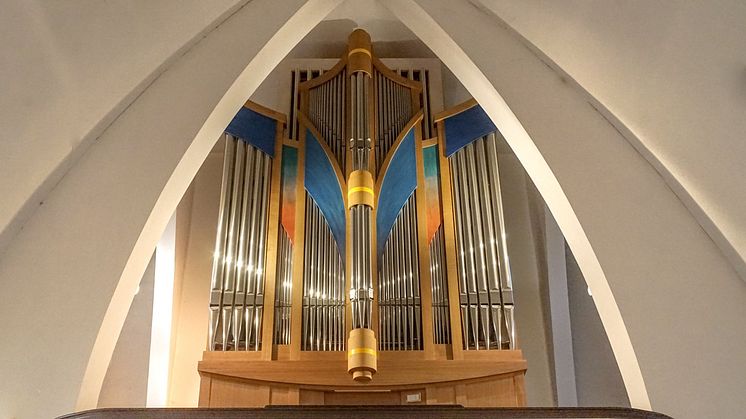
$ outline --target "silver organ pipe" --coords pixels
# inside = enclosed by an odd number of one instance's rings
[[[379,271],[379,310],[380,350],[423,350],[421,320],[421,308],[419,270],[419,257],[417,245],[417,231],[416,200],[412,194],[405,204],[395,222],[390,236],[385,246]]]
[[[363,203],[350,207],[352,252],[351,259],[351,284],[350,297],[352,312],[352,329],[364,328],[369,330],[372,326],[371,320],[372,314],[372,302],[373,298],[371,260],[371,207]],[[354,72],[350,77],[351,86],[352,120],[351,134],[349,143],[352,167],[352,171],[370,171],[371,137],[369,133],[369,118],[367,108],[369,91],[368,76],[362,72]]]
[[[430,255],[430,265],[432,296],[434,340],[436,344],[447,344],[451,343],[451,337],[447,277],[445,262],[445,252],[443,226],[441,225],[436,232],[429,245]]]
[[[336,241],[323,215],[311,197],[307,193],[304,247],[302,325],[301,348],[307,351],[339,351],[345,349],[345,270]],[[308,90],[308,117],[321,134],[320,140],[325,141],[343,171],[346,160],[345,129],[345,94],[346,78],[344,72],[340,72],[324,82]]]
[[[211,285],[209,344],[211,350],[260,350],[264,286],[264,269],[266,254],[267,215],[269,200],[269,181],[272,161],[270,157],[258,149],[230,135],[226,135],[226,142],[220,207]]]
[[[384,160],[396,140],[398,135],[414,114],[412,107],[410,89],[387,77],[381,72],[374,70],[374,81],[376,93],[376,114],[377,118],[376,153],[376,171],[380,170]]]
[[[292,294],[292,272],[293,268],[292,259],[293,245],[287,233],[282,227],[279,232],[278,245],[278,253],[275,298],[274,337],[274,344],[286,345],[290,344],[291,316]]]
[[[346,78],[344,72],[340,72],[329,80],[309,91],[309,118],[322,135],[330,149],[336,158],[340,168],[344,171],[346,158],[344,125],[345,117],[345,84]]]
[[[308,351],[339,351],[345,349],[344,284],[344,273],[342,261],[333,235],[325,219],[311,197],[306,194],[306,228],[304,264],[301,348]]]
[[[414,193],[407,201],[399,214],[385,246],[382,258],[379,262],[378,283],[379,304],[378,321],[380,333],[379,350],[423,350],[420,301],[419,260],[417,241],[417,215]],[[384,73],[374,70],[373,75],[376,94],[376,167],[379,171],[401,131],[414,114],[412,107],[412,94],[409,88],[388,77]]]
[[[515,344],[515,333],[513,314],[512,286],[504,230],[495,134],[492,133],[471,143],[449,157],[453,182],[454,210],[456,229],[460,302],[464,348],[468,350],[501,349],[513,349]]]

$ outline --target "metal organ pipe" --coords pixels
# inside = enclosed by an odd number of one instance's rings
[[[460,303],[465,349],[513,349],[515,344],[515,330],[513,322],[513,305],[507,248],[505,244],[504,224],[500,191],[495,134],[492,133],[471,143],[449,157],[453,182],[454,212],[456,222]]]
[[[311,351],[332,351],[344,349],[344,270],[337,244],[324,216],[308,193],[305,202],[306,212],[304,248],[301,349]],[[340,166],[344,170],[346,149],[344,140],[345,96],[345,72],[340,72],[322,83],[308,90],[308,117],[321,134],[321,138],[325,141]]]
[[[377,368],[376,339],[372,327],[372,303],[373,299],[372,268],[371,262],[372,254],[371,216],[373,203],[373,168],[370,161],[372,138],[370,134],[369,101],[370,93],[370,82],[373,72],[371,42],[368,34],[361,30],[356,30],[350,36],[348,46],[348,56],[347,71],[350,84],[350,102],[351,106],[349,146],[351,159],[347,182],[348,206],[350,225],[351,254],[348,260],[351,268],[349,297],[351,306],[353,329],[350,333],[348,341],[348,370],[356,381],[369,382]]]
[[[224,276],[223,261],[225,257],[228,232],[228,221],[230,217],[230,201],[232,188],[232,184],[237,142],[230,140],[226,134],[225,143],[225,147],[221,188],[221,197],[219,209],[219,216],[216,237],[216,241],[211,279],[210,315],[209,336],[209,350],[216,350],[216,344],[222,345],[222,340],[216,342],[216,337],[222,337],[222,334],[218,334],[222,307],[222,289]]]
[[[390,236],[385,245],[379,271],[379,330],[381,330],[380,350],[419,350],[423,349],[421,318],[421,306],[419,272],[419,257],[417,243],[416,201],[413,194],[406,202],[393,226]]]
[[[271,168],[271,158],[258,149],[230,135],[226,135],[226,143],[216,246],[214,255],[210,307],[211,316],[209,334],[209,346],[211,350],[260,350],[263,302],[264,268],[266,253],[267,212],[269,194],[269,180]]]
[[[286,345],[290,344],[290,335],[291,305],[292,297],[291,293],[292,287],[292,244],[286,231],[282,227],[279,232],[278,245],[278,258],[276,288],[275,294],[274,341],[275,344]]]
[[[345,349],[342,339],[344,335],[344,304],[343,293],[344,275],[340,256],[335,239],[323,215],[311,197],[306,194],[306,226],[304,266],[301,349],[311,351],[336,351]]]
[[[441,224],[430,243],[431,264],[430,269],[431,273],[432,289],[434,336],[436,344],[447,344],[451,342],[450,331],[449,309],[448,290],[445,269],[444,243],[443,228]]]

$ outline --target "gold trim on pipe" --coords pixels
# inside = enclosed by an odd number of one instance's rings
[[[370,382],[377,369],[377,353],[375,348],[377,347],[377,341],[373,330],[366,328],[358,328],[350,331],[348,342],[348,372],[353,375],[353,380],[363,383]]]
[[[350,173],[347,183],[348,209],[356,205],[362,204],[374,208],[375,196],[374,192],[375,184],[371,173],[366,170],[357,170]]]
[[[372,45],[370,35],[365,31],[361,29],[357,29],[351,33],[348,39],[348,52],[347,56],[348,74],[351,74],[355,72],[365,72],[369,77],[373,75],[372,53]]]

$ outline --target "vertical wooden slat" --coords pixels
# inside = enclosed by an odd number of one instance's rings
[[[198,402],[198,407],[210,407],[210,402],[211,388],[212,378],[208,375],[199,374],[201,378],[200,382],[200,386]]]
[[[446,270],[448,287],[451,340],[453,359],[463,359],[463,338],[462,334],[459,292],[455,235],[455,228],[450,169],[445,152],[445,146],[446,142],[444,124],[440,120],[437,124],[439,140],[438,151],[440,171],[442,208],[443,216],[444,243],[446,258]]]
[[[513,388],[516,393],[515,406],[522,407],[526,406],[525,376],[525,371],[517,374],[513,377]]]
[[[279,234],[280,212],[282,159],[283,143],[283,123],[277,120],[276,129],[274,157],[272,161],[272,167],[270,189],[270,199],[268,211],[267,247],[264,270],[265,274],[264,301],[264,313],[262,329],[262,359],[271,360],[273,351],[274,339],[275,294],[276,286],[277,261]]]
[[[430,262],[431,258],[427,230],[427,202],[424,169],[424,162],[422,140],[422,123],[415,125],[415,146],[417,178],[417,188],[415,195],[417,206],[417,228],[419,261],[421,325],[423,344],[425,359],[434,359],[435,355],[434,346],[432,296],[432,281],[430,269]]]
[[[289,357],[292,361],[300,359],[302,326],[303,271],[305,238],[305,193],[304,180],[306,129],[300,129],[298,134],[298,160],[296,192],[295,237],[295,243],[293,243],[293,266],[291,290],[292,294],[291,315],[291,333]],[[304,112],[308,112],[308,92],[304,91],[301,96],[301,108]]]

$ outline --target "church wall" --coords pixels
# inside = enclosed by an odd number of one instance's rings
[[[0,259],[0,319],[0,333],[15,339],[3,342],[0,375],[11,378],[0,383],[0,416],[50,417],[72,410],[90,353],[111,297],[121,278],[121,292],[131,297],[162,229],[211,145],[198,133],[219,100],[240,71],[292,12],[267,9],[272,18],[250,19],[251,13],[235,15],[241,26],[227,24],[203,39],[206,46],[177,59],[166,75],[155,81],[78,160],[62,178],[51,176],[49,192]],[[615,294],[636,351],[655,408],[678,417],[735,417],[744,410],[744,399],[732,396],[737,389],[744,388],[746,335],[737,320],[746,317],[746,289],[725,258],[653,168],[588,104],[588,98],[485,16],[465,2],[432,2],[426,7],[453,36],[505,98],[526,127],[562,186],[574,211],[587,236],[588,249],[591,243]],[[219,68],[210,65],[217,61],[216,48],[243,48],[247,56],[223,58]],[[66,119],[64,114],[39,123],[44,137]],[[25,74],[10,79],[23,90],[40,84]],[[55,308],[55,316],[24,310],[33,305]],[[48,101],[55,108],[70,108],[75,98]],[[48,176],[35,168],[30,184],[45,182]],[[43,32],[47,28],[7,26],[16,32]],[[177,177],[186,179],[175,189],[168,180],[178,166]],[[214,135],[232,116],[224,109],[225,122],[207,127]],[[577,261],[584,270],[593,265],[581,254]],[[4,127],[12,127],[24,117],[14,114]],[[75,122],[77,140],[89,130]],[[568,238],[575,251],[583,240],[576,236]],[[97,54],[95,59],[107,64],[120,62]],[[89,76],[72,85],[76,91],[94,76]],[[596,287],[603,285],[597,277],[588,275],[587,280]],[[18,157],[13,153],[3,153],[3,164]],[[575,216],[557,213],[561,225]],[[105,125],[113,120],[98,116],[92,122]],[[728,148],[728,144],[709,138],[714,147]],[[186,153],[195,136],[198,152]],[[234,98],[230,107],[235,111],[244,98]],[[252,27],[256,36],[245,37],[245,27]],[[70,137],[61,136],[58,144],[70,145]],[[179,164],[185,153],[191,169]],[[604,320],[610,311],[599,305]],[[11,96],[12,105],[26,101]],[[550,207],[556,203],[555,196],[548,196]],[[116,317],[124,322],[126,308]],[[131,254],[137,267],[127,264]],[[260,8],[256,0],[246,7]],[[141,93],[125,88],[127,95]],[[140,43],[127,51],[139,51]],[[13,182],[2,191],[15,189]],[[528,172],[536,176],[535,165]]]
[[[571,324],[577,398],[579,406],[620,406],[629,407],[629,402],[618,367],[592,298],[587,292],[588,288],[584,278],[569,248],[565,247],[569,306]]]
[[[522,350],[528,365],[526,376],[526,393],[528,406],[556,406],[553,386],[550,359],[552,348],[548,333],[550,327],[547,302],[541,289],[545,287],[546,277],[540,270],[540,263],[535,231],[537,227],[532,221],[529,210],[528,193],[524,169],[513,153],[503,153],[498,154],[500,170],[501,189],[504,203],[507,241],[513,280],[516,316],[517,340],[518,348]]]
[[[100,2],[50,2],[33,0],[5,3],[0,18],[0,36],[5,58],[0,69],[0,77],[3,81],[3,93],[0,97],[0,126],[4,127],[0,147],[0,188],[4,201],[0,207],[0,253],[50,191],[114,119],[174,61],[218,21],[223,20],[242,0],[215,0],[208,3],[199,0]]]
[[[220,188],[222,172],[222,142],[219,142],[203,164],[184,198],[177,209],[177,223],[181,222],[177,230],[177,246],[182,246],[184,250],[181,258],[176,261],[184,266],[175,280],[178,285],[175,298],[172,350],[173,354],[169,384],[168,406],[196,407],[199,393],[199,375],[197,371],[197,364],[202,358],[202,354],[206,347],[209,320],[208,311],[211,273],[220,197]]]

